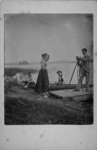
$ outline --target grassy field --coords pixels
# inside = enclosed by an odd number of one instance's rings
[[[93,97],[90,97],[88,100],[84,101],[75,101],[72,99],[61,99],[50,96],[48,98],[44,98],[44,97],[38,94],[32,89],[28,88],[26,89],[19,85],[15,82],[5,82],[5,98],[4,102],[5,118],[5,124],[8,125],[19,125],[42,124],[82,124],[80,125],[87,124],[92,124],[93,122]]]
[[[25,124],[25,125],[28,124],[92,124],[93,122],[93,101],[92,97],[86,101],[75,101],[71,99],[63,100],[65,99],[57,99],[53,97],[44,98],[43,96],[39,95],[32,90],[34,89],[24,89],[21,87],[16,85],[12,85],[11,83],[11,85],[8,92],[5,95],[5,124],[13,125],[18,124],[18,125]]]
[[[65,106],[51,105],[53,104],[44,103],[40,101],[40,102],[36,100],[32,102],[30,100],[30,102],[24,99],[20,98],[19,99],[7,97],[6,101],[5,102],[5,124],[13,124],[11,125],[17,124],[21,125],[22,124],[57,124],[90,124],[93,122],[90,110],[88,108],[82,112],[81,112],[78,110],[69,110],[72,109]],[[83,107],[89,107],[89,104],[86,103],[81,105],[83,105]],[[71,102],[67,102],[65,103],[69,103]],[[87,113],[86,111],[87,109]]]

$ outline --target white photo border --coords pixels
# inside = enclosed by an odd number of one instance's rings
[[[63,150],[65,149],[70,150],[74,149],[75,150],[96,150],[97,148],[96,140],[97,136],[97,100],[96,102],[97,96],[97,78],[96,80],[97,74],[97,21],[97,12],[96,10],[97,6],[97,2],[91,1],[64,1],[66,2],[60,1],[62,2],[56,1],[42,1],[38,2],[32,1],[19,1],[15,0],[13,1],[3,1],[0,6],[1,6],[0,13],[0,67],[0,149],[4,150],[27,149],[35,150],[33,149],[42,150],[48,150],[46,149],[55,150],[59,149]],[[30,13],[31,14],[36,13],[34,14],[45,13],[51,13],[78,14],[93,14],[94,25],[93,28],[93,46],[94,66],[94,117],[94,121],[93,125],[10,125],[8,126],[4,125],[4,14],[28,14]]]

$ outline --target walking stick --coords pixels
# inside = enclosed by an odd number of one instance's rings
[[[74,75],[76,69],[77,63],[76,64],[73,71],[70,79],[69,83],[70,85],[73,78],[73,74]]]

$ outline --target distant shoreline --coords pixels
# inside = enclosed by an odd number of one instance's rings
[[[5,75],[10,76],[14,76],[16,73],[21,72],[25,74],[28,74],[28,72],[37,73],[39,71],[36,69],[30,69],[26,68],[28,69],[20,68],[5,68],[4,73]]]
[[[20,65],[18,66],[27,65],[25,66],[35,64],[39,64],[41,62],[33,62],[25,64],[26,63],[22,64],[24,63],[16,63],[12,62],[14,63],[6,63],[3,65]],[[66,63],[76,63],[76,61],[67,61],[61,60],[63,61],[53,61],[49,62],[49,64],[53,64]]]

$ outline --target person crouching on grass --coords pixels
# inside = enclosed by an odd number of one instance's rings
[[[29,72],[26,76],[27,78],[23,81],[24,85],[24,88],[30,88],[28,87],[33,88],[35,87],[35,83],[33,79],[33,76],[32,72]]]
[[[41,68],[39,72],[36,84],[35,88],[36,92],[40,93],[41,94],[45,97],[48,97],[49,84],[49,80],[47,68],[47,64],[49,60],[49,55],[47,53],[43,53],[41,56],[41,63],[40,61]]]

